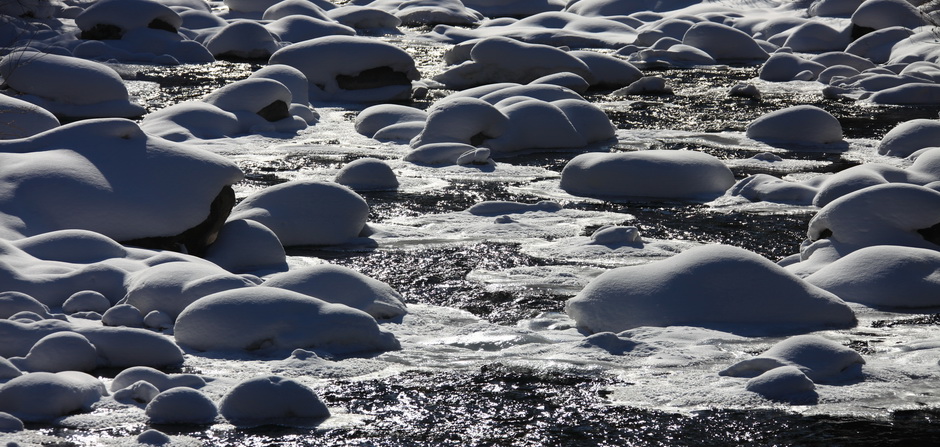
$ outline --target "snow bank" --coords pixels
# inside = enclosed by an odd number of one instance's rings
[[[254,287],[220,292],[200,299],[185,309],[178,318],[175,328],[175,337],[180,344],[199,350],[257,350],[311,348],[321,349],[333,353],[345,353],[369,351],[382,351],[399,349],[400,345],[393,335],[380,329],[373,318],[366,313],[344,305],[330,303],[292,291],[271,287]]]
[[[96,378],[85,373],[74,371],[56,373],[38,372],[23,375],[11,380],[0,387],[0,410],[27,422],[44,422],[76,412],[88,411],[93,404],[107,394],[104,384]]]
[[[9,240],[67,228],[87,229],[121,241],[161,237],[171,238],[197,252],[213,237],[211,224],[176,238],[186,231],[212,219],[213,205],[218,213],[225,212],[222,198],[225,189],[242,178],[242,172],[228,159],[201,149],[184,146],[148,136],[133,122],[119,119],[100,119],[73,123],[24,139],[0,141],[0,179],[9,186],[0,196],[0,235]],[[25,200],[33,205],[25,211],[20,204]]]
[[[793,366],[781,366],[767,371],[747,381],[745,390],[759,394],[768,399],[789,402],[796,404],[814,402],[816,398],[815,385],[800,369]]]
[[[747,126],[746,133],[748,138],[769,142],[775,142],[805,144],[809,145],[838,143],[843,141],[842,128],[838,120],[828,112],[817,107],[806,105],[798,105],[774,111],[761,116],[753,121]]]
[[[805,279],[806,281],[835,294],[846,301],[856,302],[877,307],[900,308],[913,308],[936,307],[940,304],[940,253],[935,249],[930,249],[882,245],[862,248],[852,252],[825,266]]]
[[[275,287],[305,294],[328,302],[342,304],[364,311],[377,319],[389,319],[399,317],[407,312],[402,296],[389,285],[343,266],[323,264],[308,267],[270,276],[262,286]]]
[[[376,40],[353,36],[330,36],[292,44],[277,51],[270,57],[269,64],[283,64],[297,68],[306,76],[310,85],[310,99],[314,101],[335,101],[378,102],[411,99],[411,82],[419,79],[420,75],[410,55],[396,46]],[[323,60],[330,60],[331,64],[322,64]]]
[[[115,70],[103,64],[79,58],[26,50],[13,52],[0,59],[0,73],[6,85],[16,93],[16,98],[29,102],[49,111],[58,117],[79,118],[108,117],[141,117],[145,112],[144,108],[131,102],[123,81]]]
[[[728,167],[718,159],[702,152],[689,151],[648,150],[644,151],[609,153],[590,153],[578,155],[566,164],[561,177],[561,188],[571,194],[590,197],[647,198],[687,200],[697,200],[718,197],[734,184],[734,176]]]
[[[668,259],[648,264],[613,269],[596,278],[566,304],[566,313],[577,321],[578,326],[592,332],[610,331],[615,332],[642,326],[663,326],[684,325],[711,328],[749,335],[814,330],[826,328],[852,327],[857,323],[853,311],[836,296],[803,281],[765,258],[740,248],[718,245],[707,245],[688,250]]]
[[[369,207],[363,198],[347,187],[335,183],[314,181],[293,181],[269,187],[246,198],[233,209],[229,221],[241,219],[253,220],[267,227],[273,231],[284,246],[303,245],[332,245],[345,243],[359,236],[365,225],[369,212]]]
[[[316,393],[308,387],[294,380],[277,376],[268,376],[246,380],[233,387],[222,399],[219,405],[220,413],[228,420],[237,425],[281,424],[307,421],[312,422],[330,417],[329,410]]]

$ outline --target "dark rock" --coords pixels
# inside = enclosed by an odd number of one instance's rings
[[[225,186],[211,203],[209,216],[201,223],[176,236],[144,238],[121,242],[126,245],[152,249],[176,251],[184,252],[197,256],[202,256],[209,245],[214,242],[218,234],[231,212],[236,201],[234,191],[231,186]]]
[[[125,31],[116,25],[106,24],[97,24],[89,29],[81,32],[80,38],[86,40],[117,40],[121,39]]]
[[[163,20],[157,18],[148,23],[148,28],[162,30],[170,32],[175,34],[179,31],[170,24]]]
[[[406,73],[394,71],[389,66],[383,66],[363,71],[356,76],[336,75],[337,85],[344,90],[358,90],[384,87],[394,85],[410,85],[412,81],[408,78]]]
[[[281,100],[277,100],[275,101],[256,112],[261,117],[270,122],[275,122],[290,117],[289,107],[287,103]]]

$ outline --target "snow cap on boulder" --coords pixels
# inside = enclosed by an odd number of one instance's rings
[[[857,322],[853,311],[835,295],[805,282],[762,256],[740,248],[721,245],[707,245],[691,249],[667,259],[643,265],[617,268],[606,272],[589,283],[578,295],[567,302],[565,311],[583,328],[592,332],[610,331],[617,332],[641,326],[698,326],[748,335],[853,327]]]

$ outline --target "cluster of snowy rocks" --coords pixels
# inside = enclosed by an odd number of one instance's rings
[[[760,82],[824,82],[826,95],[882,104],[935,103],[940,96],[940,50],[926,16],[905,0],[816,0],[808,10],[771,2],[753,11],[711,2],[527,1],[355,1],[339,6],[324,0],[202,2],[194,0],[103,0],[91,3],[28,1],[4,3],[2,77],[0,158],[0,430],[21,430],[23,421],[46,421],[87,409],[109,393],[93,372],[100,367],[124,369],[109,385],[114,399],[144,406],[151,423],[209,424],[220,416],[233,423],[328,417],[329,411],[310,388],[287,378],[265,377],[241,382],[216,402],[200,392],[204,377],[159,372],[201,351],[269,352],[314,349],[340,355],[401,349],[399,341],[379,323],[407,313],[402,296],[385,283],[343,267],[327,265],[288,270],[284,246],[345,244],[363,235],[370,208],[356,190],[396,190],[399,181],[386,163],[372,158],[348,164],[332,182],[299,180],[268,187],[237,202],[232,188],[244,175],[233,161],[199,146],[198,141],[258,133],[292,134],[318,123],[317,103],[363,103],[354,128],[365,137],[401,145],[403,161],[423,165],[493,166],[493,159],[527,151],[583,149],[616,141],[616,129],[602,109],[581,96],[590,89],[618,96],[670,93],[662,78],[644,77],[639,68],[761,63]],[[560,175],[559,188],[574,196],[608,199],[647,198],[702,202],[719,198],[818,206],[800,253],[776,263],[741,248],[713,245],[691,249],[663,261],[609,270],[567,303],[567,312],[586,333],[619,332],[642,326],[692,325],[748,335],[795,334],[856,325],[850,302],[871,306],[917,308],[939,305],[940,233],[940,120],[916,120],[899,124],[880,141],[879,154],[911,160],[905,168],[871,162],[831,175],[793,181],[761,174],[737,180],[721,159],[696,151],[591,152],[573,157]],[[802,395],[864,363],[858,355],[819,337],[795,336],[754,359],[731,366],[720,374],[750,378],[746,388],[773,399]],[[121,75],[101,61],[179,64],[212,62],[218,58],[247,59],[269,64],[248,78],[219,88],[203,98],[149,113],[132,101]],[[816,106],[797,106],[762,115],[748,126],[745,136],[787,151],[845,149],[840,121]],[[407,51],[373,36],[398,36],[403,26],[434,26],[420,38],[450,45],[443,72],[425,80]],[[609,246],[638,244],[637,228],[605,227],[590,242]],[[757,80],[727,93],[759,100]],[[407,105],[415,97],[435,99],[427,110]],[[523,205],[488,203],[489,210]],[[539,206],[542,212],[559,212],[563,207]],[[146,432],[142,440],[160,439],[160,433]]]

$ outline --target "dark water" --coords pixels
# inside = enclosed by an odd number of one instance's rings
[[[712,409],[689,415],[609,404],[607,388],[630,386],[612,377],[526,370],[494,363],[472,372],[407,372],[384,380],[336,381],[317,391],[329,405],[372,417],[365,425],[336,429],[264,427],[247,430],[215,431],[181,427],[159,427],[168,434],[185,434],[219,446],[268,446],[359,445],[380,446],[443,445],[575,445],[579,446],[772,445],[847,446],[928,445],[940,434],[939,414],[932,410],[896,412],[887,421],[802,415],[785,411]],[[414,250],[333,250],[293,249],[289,254],[315,256],[349,266],[392,285],[411,302],[457,307],[498,323],[511,324],[544,311],[560,311],[567,297],[538,291],[489,292],[465,277],[471,270],[482,268],[493,270],[558,263],[525,255],[513,244],[483,243],[470,245]],[[688,70],[650,70],[647,74],[667,77],[677,94],[632,98],[630,104],[607,112],[618,127],[704,131],[742,131],[749,122],[766,112],[801,103],[820,106],[839,118],[848,138],[879,138],[899,122],[915,118],[936,118],[939,107],[875,107],[813,96],[767,95],[759,101],[714,94],[757,75],[756,68],[716,68]],[[724,243],[744,247],[774,260],[796,252],[812,214],[717,214],[702,205],[654,202],[598,203],[567,203],[570,208],[610,211],[635,216],[635,223],[646,237]],[[371,222],[379,222],[394,216],[410,216],[463,210],[482,200],[536,201],[540,198],[510,193],[508,185],[491,182],[455,182],[449,187],[422,194],[396,193],[363,194],[372,208]],[[133,79],[159,82],[164,92],[151,99],[156,109],[171,101],[193,98],[250,72],[253,66],[225,63],[194,70],[141,69],[133,73]],[[279,171],[326,165],[337,161],[296,158],[248,168],[249,181],[263,185],[280,182]],[[575,153],[530,154],[505,161],[560,170]],[[835,152],[794,155],[833,162],[824,169],[838,171],[854,164]],[[70,440],[83,434],[63,429],[49,429],[61,436],[61,446],[78,445]],[[742,156],[717,148],[696,148],[724,158]],[[589,97],[599,102],[611,101],[602,91]],[[754,172],[736,171],[738,178]]]

